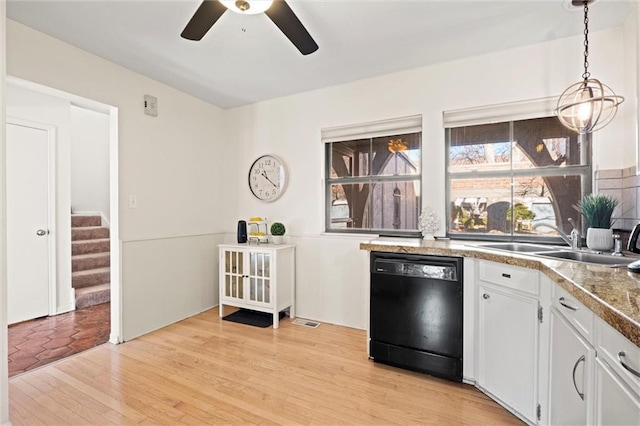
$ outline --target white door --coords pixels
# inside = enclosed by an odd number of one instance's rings
[[[9,324],[48,315],[50,291],[49,274],[49,192],[49,131],[45,129],[9,123],[7,125],[6,153],[7,195],[7,315]]]

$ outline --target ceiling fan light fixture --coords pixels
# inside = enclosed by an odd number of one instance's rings
[[[237,13],[242,14],[257,14],[265,12],[273,4],[273,0],[219,0],[222,4],[230,10]]]
[[[559,98],[555,112],[562,124],[569,129],[581,134],[592,132],[604,127],[615,117],[619,105],[624,101],[623,97],[615,94],[611,88],[596,79],[590,78],[588,67],[589,44],[588,39],[588,5],[591,1],[583,1],[584,13],[584,71],[582,76],[583,80],[572,85],[563,92]]]

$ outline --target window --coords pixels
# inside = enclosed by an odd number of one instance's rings
[[[452,125],[446,129],[447,157],[447,196],[448,232],[449,236],[491,239],[543,240],[558,236],[555,226],[568,233],[573,228],[568,219],[573,219],[580,223],[580,214],[573,208],[591,188],[591,160],[590,135],[578,135],[563,127],[554,115],[534,118],[485,124]],[[445,127],[448,116],[445,112]]]
[[[326,213],[325,228],[327,232],[344,232],[402,234],[417,232],[418,220],[421,209],[420,187],[421,181],[421,115],[405,118],[345,127],[326,129],[322,131],[325,146],[326,170],[325,180],[326,188]]]

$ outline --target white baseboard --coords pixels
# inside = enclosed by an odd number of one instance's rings
[[[111,333],[109,339],[109,343],[115,344],[116,345],[122,343],[123,343],[119,335],[115,333]]]

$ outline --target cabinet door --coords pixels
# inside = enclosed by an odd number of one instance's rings
[[[618,425],[640,425],[640,397],[629,389],[613,371],[604,363],[600,359],[596,359],[596,386],[597,390],[596,403],[596,424],[601,425],[613,426]]]
[[[538,301],[528,297],[480,284],[479,301],[478,380],[479,386],[535,424],[535,416],[537,401],[537,379],[538,327]]]
[[[244,275],[244,261],[246,254],[241,250],[224,250],[222,256],[223,258],[221,263],[224,265],[223,276],[223,286],[220,297],[233,300],[240,300],[244,299],[244,285],[243,281]]]
[[[247,303],[252,305],[268,307],[272,306],[273,302],[272,292],[272,288],[275,284],[271,278],[272,274],[272,255],[268,252],[249,252],[248,280],[247,282],[248,286]]]
[[[591,424],[590,411],[592,404],[593,390],[592,379],[592,365],[595,355],[595,351],[553,307],[551,311],[551,322],[552,334],[549,389],[550,399],[549,407],[550,425],[580,425]]]

